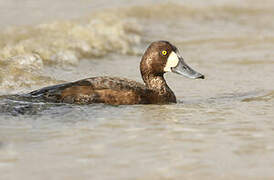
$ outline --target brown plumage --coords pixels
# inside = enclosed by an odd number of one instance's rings
[[[56,102],[81,104],[102,103],[115,105],[126,104],[153,104],[174,103],[176,102],[176,98],[174,94],[167,84],[163,76],[166,68],[170,53],[174,52],[178,53],[178,49],[166,41],[158,41],[151,44],[143,55],[140,65],[140,69],[145,85],[131,80],[113,77],[93,77],[69,83],[46,87],[29,93],[30,96],[40,98],[45,101]],[[201,74],[194,72],[193,78],[204,78]],[[174,68],[174,73],[179,63],[178,63],[176,67],[172,65],[171,69]],[[179,61],[183,61],[178,55]],[[191,72],[191,74],[193,70],[187,66]]]

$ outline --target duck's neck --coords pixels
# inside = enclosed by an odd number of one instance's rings
[[[161,97],[165,99],[167,99],[171,102],[176,102],[176,98],[174,94],[167,84],[162,74],[158,75],[150,74],[142,74],[142,77],[147,87],[155,92]]]

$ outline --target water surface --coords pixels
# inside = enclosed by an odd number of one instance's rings
[[[146,1],[130,2],[121,0],[113,2],[104,0],[99,2],[83,0],[77,2],[65,0],[60,1],[28,0],[23,2],[14,0],[8,1],[0,0],[1,29],[0,34],[0,94],[4,96],[0,97],[0,167],[1,179],[162,179],[274,179],[274,155],[274,86],[273,72],[274,66],[274,43],[273,0],[257,1],[253,0],[233,1],[229,0],[215,1]],[[31,102],[15,98],[6,98],[6,94],[25,93],[44,86],[93,76],[106,75],[125,77],[142,82],[138,67],[143,52],[150,42],[163,39],[171,41],[178,48],[188,64],[206,76],[206,80],[196,80],[186,79],[175,74],[166,74],[167,82],[177,95],[178,103],[169,105],[155,105],[113,106],[100,104],[84,106],[38,102]]]

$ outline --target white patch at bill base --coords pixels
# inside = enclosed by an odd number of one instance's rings
[[[179,64],[179,59],[177,55],[174,51],[172,51],[169,56],[167,60],[166,67],[165,65],[164,71],[167,72],[171,72],[171,68],[177,66],[178,62]]]

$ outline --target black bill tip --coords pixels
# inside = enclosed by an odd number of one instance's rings
[[[205,79],[205,76],[201,74],[201,75],[196,78],[202,79]]]

